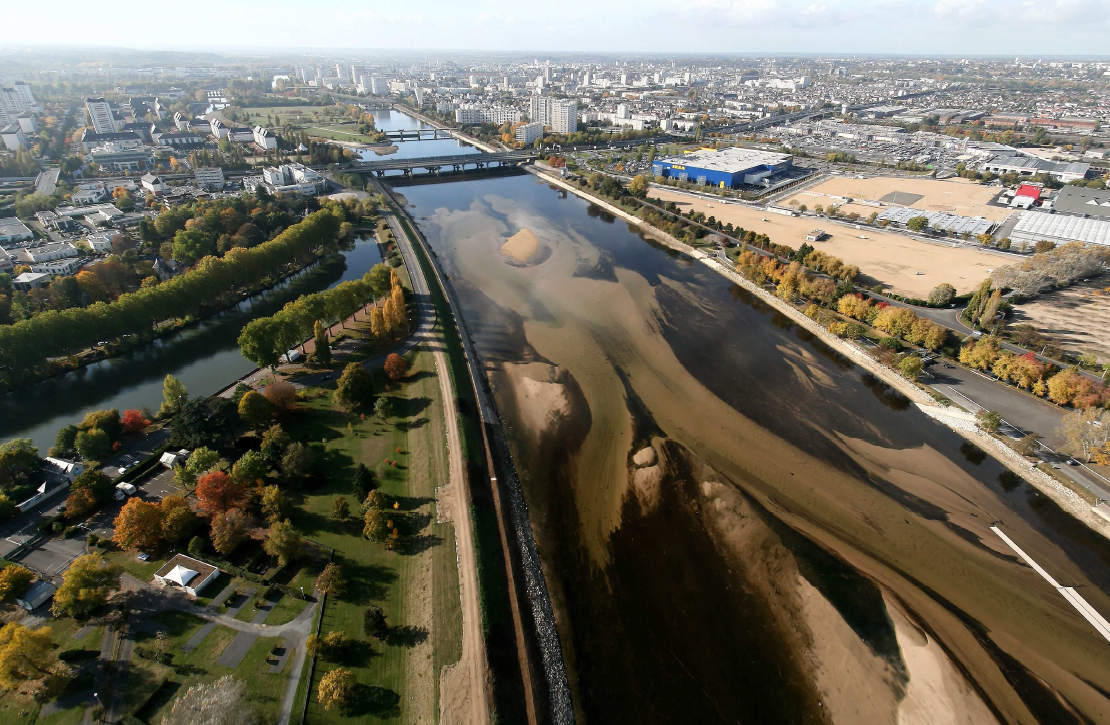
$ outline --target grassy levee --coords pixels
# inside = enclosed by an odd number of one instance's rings
[[[420,238],[413,230],[406,215],[393,208],[398,220],[409,238],[427,281],[432,301],[436,309],[440,338],[450,362],[452,381],[457,401],[458,419],[471,494],[469,505],[477,560],[483,627],[493,684],[495,722],[513,723],[526,721],[525,698],[512,614],[504,553],[493,501],[492,482],[484,447],[478,406],[457,327],[445,322],[454,319],[450,307]]]

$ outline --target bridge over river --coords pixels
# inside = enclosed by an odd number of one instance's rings
[[[353,163],[345,170],[350,173],[384,176],[386,171],[399,170],[410,176],[413,170],[420,169],[436,174],[443,170],[462,171],[468,166],[479,169],[521,165],[539,156],[534,150],[518,150],[506,152],[442,156],[418,158],[390,159],[359,162]]]

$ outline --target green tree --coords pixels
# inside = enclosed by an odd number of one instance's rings
[[[997,412],[984,409],[980,409],[976,414],[977,422],[978,426],[983,429],[992,432],[996,432],[1000,429],[1002,422],[1002,418]]]
[[[238,411],[240,417],[249,430],[260,430],[269,424],[273,417],[273,411],[272,406],[266,397],[254,390],[250,390],[239,400]]]
[[[272,317],[254,319],[244,327],[238,339],[242,354],[261,368],[269,368],[272,372],[286,351],[282,343],[282,332],[280,322]]]
[[[269,485],[262,488],[260,508],[263,515],[269,523],[284,520],[288,515],[291,506],[291,502],[282,490],[276,485]]]
[[[281,566],[286,566],[300,555],[304,544],[303,538],[295,531],[290,520],[272,522],[264,542],[263,547],[267,554],[276,558]]]
[[[389,294],[391,286],[391,268],[384,263],[375,265],[370,270],[368,279],[374,299],[379,299]]]
[[[17,438],[0,445],[0,490],[5,492],[20,489],[29,485],[41,469],[43,462],[38,455],[38,450],[33,444],[31,438]]]
[[[393,407],[389,398],[384,397],[380,397],[375,401],[374,408],[374,414],[377,419],[384,423],[392,416],[393,411]]]
[[[906,227],[912,231],[921,232],[928,227],[928,218],[924,216],[918,216],[907,220]]]
[[[220,448],[230,444],[237,436],[241,428],[237,405],[230,399],[219,397],[191,401],[183,405],[171,424],[170,445],[191,449],[202,447]]]
[[[63,576],[62,586],[55,592],[52,610],[55,616],[81,617],[106,604],[109,596],[119,588],[121,572],[119,568],[107,562],[94,553],[76,558]]]
[[[186,266],[192,266],[204,257],[216,254],[216,245],[212,235],[197,229],[188,230],[184,229],[176,232],[173,241],[173,258]]]
[[[332,518],[338,521],[346,521],[350,515],[350,507],[346,496],[338,495],[333,498],[331,509],[331,514]]]
[[[337,596],[342,594],[346,584],[345,579],[338,564],[330,561],[325,567],[317,579],[316,584],[316,589],[330,596]]]
[[[337,383],[334,395],[337,403],[350,410],[368,407],[373,403],[373,381],[370,372],[357,363],[353,362],[347,365]]]
[[[237,484],[243,486],[257,483],[265,478],[270,468],[265,456],[259,451],[248,451],[232,466],[231,479]]]
[[[314,325],[314,341],[315,349],[314,353],[316,361],[323,366],[329,366],[331,363],[331,355],[330,344],[327,336],[326,329],[322,321],[317,320]]]
[[[163,402],[159,412],[159,415],[164,417],[176,413],[188,400],[188,393],[184,384],[170,373],[164,378],[163,389]]]
[[[90,469],[76,477],[70,487],[70,492],[88,490],[96,504],[104,504],[111,500],[115,492],[114,486],[111,478],[98,470]]]
[[[112,454],[112,441],[106,432],[98,428],[87,430],[80,430],[75,437],[75,447],[79,455],[86,461],[101,461]]]
[[[313,452],[307,445],[295,441],[287,446],[281,460],[281,471],[287,477],[293,479],[306,477],[312,472],[314,460]]]
[[[364,534],[367,539],[376,542],[383,542],[388,538],[390,531],[388,515],[385,511],[377,507],[372,506],[366,510],[364,517]]]
[[[950,303],[954,298],[956,294],[956,289],[951,285],[947,283],[942,283],[931,290],[929,294],[928,300],[931,305],[942,306]]]
[[[373,475],[369,468],[362,463],[358,464],[354,480],[354,494],[359,502],[364,500],[374,488]]]
[[[906,355],[899,363],[899,369],[903,376],[911,380],[915,380],[919,377],[923,367],[922,358],[917,355]]]
[[[195,449],[189,457],[185,465],[189,472],[198,477],[207,473],[218,466],[220,459],[219,453],[204,446]]]

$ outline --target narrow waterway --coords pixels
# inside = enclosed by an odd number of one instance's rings
[[[393,145],[397,149],[387,154],[383,154],[373,149],[364,149],[359,151],[360,158],[367,161],[390,159],[401,159],[482,153],[472,145],[452,138],[436,139],[396,141]],[[371,110],[375,120],[375,126],[382,131],[407,131],[431,129],[435,127],[414,117],[394,109]],[[387,175],[399,174],[401,172],[391,172]]]
[[[1110,722],[1110,645],[988,528],[996,522],[1058,579],[1077,588],[1098,611],[1110,615],[1110,544],[1074,521],[1043,495],[801,328],[707,267],[656,243],[580,199],[527,176],[405,187],[403,193],[463,303],[465,320],[484,361],[507,429],[551,590],[580,722],[869,723]]]
[[[21,437],[30,437],[43,455],[53,443],[58,430],[68,424],[79,422],[86,412],[99,409],[158,408],[162,400],[162,384],[166,374],[173,374],[185,384],[191,395],[210,395],[257,367],[240,353],[237,339],[242,328],[254,318],[274,314],[286,303],[300,296],[333,287],[341,282],[358,278],[382,260],[376,242],[371,238],[358,238],[351,248],[284,282],[280,286],[243,301],[237,306],[125,355],[111,358],[0,398],[0,441]]]

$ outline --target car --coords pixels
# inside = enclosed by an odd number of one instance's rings
[[[328,373],[323,375],[321,379],[324,380],[328,380],[332,379],[333,375],[332,373]]]
[[[1069,458],[1067,461],[1068,465],[1075,466],[1079,466],[1080,462],[1073,458]]]
[[[146,562],[150,560],[150,555],[144,552],[141,552],[137,555],[137,559],[141,561]]]
[[[129,469],[129,465],[123,465],[118,468],[118,473],[121,475],[125,474]]]

